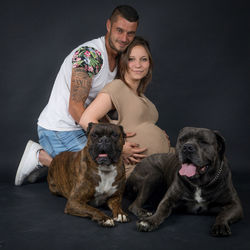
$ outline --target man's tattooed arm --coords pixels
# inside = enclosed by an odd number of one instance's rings
[[[71,86],[70,93],[69,108],[69,112],[75,121],[78,123],[85,108],[84,107],[85,102],[89,94],[90,88],[91,88],[92,80],[83,68],[73,68],[72,71]]]

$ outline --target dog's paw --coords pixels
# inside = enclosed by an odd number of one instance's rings
[[[154,222],[153,224],[153,221],[149,220],[145,219],[147,220],[141,219],[143,220],[140,220],[136,222],[137,228],[138,231],[143,232],[149,232],[154,230],[158,227],[157,226]]]
[[[125,214],[118,214],[117,217],[116,217],[113,219],[117,222],[125,223],[129,221],[129,217]]]
[[[142,209],[138,211],[138,217],[143,219],[144,218],[149,217],[153,215],[153,213],[148,211],[144,209]]]
[[[137,207],[132,204],[132,205],[129,206],[128,210],[132,213],[139,218],[142,218],[152,216],[152,213],[142,208]]]
[[[104,219],[106,220],[99,221],[99,224],[104,227],[114,227],[115,225],[114,220],[110,218],[108,219]]]
[[[228,224],[217,224],[213,225],[210,232],[212,236],[219,237],[223,237],[232,235],[231,234],[231,230]]]

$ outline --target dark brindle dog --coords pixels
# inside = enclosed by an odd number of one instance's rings
[[[129,210],[136,215],[143,218],[137,222],[137,229],[140,231],[151,231],[156,229],[171,213],[173,208],[181,206],[189,211],[194,213],[215,212],[217,215],[215,222],[211,229],[212,236],[227,236],[231,234],[229,224],[235,222],[243,217],[243,212],[240,200],[234,187],[232,182],[230,169],[227,160],[224,155],[225,149],[225,143],[223,137],[217,132],[208,129],[187,127],[180,131],[177,141],[176,150],[176,154],[155,154],[141,161],[132,173],[128,180],[127,185],[138,191],[136,200],[130,205]],[[159,204],[155,213],[150,215],[146,210],[142,209],[143,205],[155,189],[159,183],[162,187],[166,184],[167,190],[163,198]]]
[[[128,218],[121,208],[122,195],[125,187],[125,171],[121,156],[125,135],[121,126],[109,124],[96,124],[90,123],[87,131],[88,139],[86,147],[82,150],[78,152],[65,152],[61,153],[54,158],[49,168],[48,177],[48,182],[50,190],[53,194],[65,196],[68,200],[65,209],[65,213],[78,216],[89,217],[96,221],[103,226],[111,227],[115,225],[113,221],[123,222],[127,222]],[[113,218],[111,218],[95,207],[103,204],[107,202],[108,207],[112,210]]]

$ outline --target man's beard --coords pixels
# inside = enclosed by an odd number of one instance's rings
[[[108,39],[110,48],[117,52],[119,54],[121,54],[124,50],[125,52],[125,50],[127,47],[122,50],[118,50],[115,46],[112,40],[111,39],[111,33]]]

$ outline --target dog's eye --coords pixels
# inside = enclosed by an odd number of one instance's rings
[[[181,143],[182,143],[188,140],[188,138],[184,136],[182,137],[180,137],[178,141]]]
[[[98,138],[98,135],[94,133],[90,135],[92,136],[91,137],[94,139]]]
[[[208,142],[204,140],[200,140],[200,143],[206,145],[208,144]]]
[[[117,133],[113,133],[110,135],[114,138],[118,138],[118,134]]]

